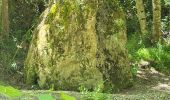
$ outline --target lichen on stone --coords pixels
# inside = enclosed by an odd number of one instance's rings
[[[38,83],[41,88],[48,87],[52,84],[54,84],[54,88],[58,90],[78,90],[79,86],[84,86],[88,89],[94,89],[97,85],[102,83],[105,89],[111,86],[113,90],[117,88],[122,88],[127,87],[130,83],[131,76],[130,71],[129,64],[127,56],[127,51],[125,50],[126,36],[126,31],[124,14],[116,1],[102,0],[102,2],[84,0],[81,3],[76,0],[68,1],[70,0],[64,0],[62,3],[58,2],[46,10],[43,15],[42,20],[35,30],[32,42],[29,51],[25,64],[26,76],[26,82],[29,84]],[[32,72],[35,73],[32,75],[28,75]]]

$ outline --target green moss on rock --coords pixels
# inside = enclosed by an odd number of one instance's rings
[[[49,88],[50,84],[54,84],[54,88],[58,90],[78,90],[79,86],[84,86],[88,89],[93,89],[99,84],[103,83],[105,89],[111,86],[113,90],[119,88],[123,88],[129,86],[131,83],[131,77],[128,59],[127,56],[127,51],[125,50],[126,36],[126,31],[124,14],[116,1],[105,0],[101,0],[100,2],[95,1],[91,1],[86,0],[81,2],[81,3],[76,0],[65,0],[62,2],[59,1],[51,7],[46,9],[46,11],[41,15],[42,20],[35,30],[32,42],[29,51],[25,64],[26,84],[32,84],[37,81],[41,88]],[[30,74],[33,72],[35,74]]]

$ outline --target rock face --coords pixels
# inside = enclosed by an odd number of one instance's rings
[[[92,0],[86,0],[79,2],[76,0],[65,0],[62,2],[57,2],[50,7],[45,10],[41,16],[41,21],[37,27],[34,31],[34,35],[32,40],[25,64],[25,75],[26,83],[30,85],[38,83],[41,88],[50,88],[50,86],[54,86],[55,89],[60,90],[78,90],[79,86],[83,86],[89,89],[93,89],[99,84],[103,84],[103,90],[110,89],[114,90],[118,88],[120,89],[131,85],[131,76],[127,53],[125,49],[126,37],[126,31],[124,14],[118,4],[116,0],[102,0],[98,1]]]

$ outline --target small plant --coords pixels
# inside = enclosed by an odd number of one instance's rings
[[[103,87],[102,84],[99,84],[94,90],[93,92],[92,90],[92,92],[87,89],[86,88],[82,86],[79,88],[81,92],[81,99],[79,100],[113,100],[110,98],[112,97],[107,94],[103,93],[102,92]]]
[[[133,79],[135,79],[137,74],[138,66],[137,62],[136,62],[132,64],[131,65],[131,72],[133,76]]]

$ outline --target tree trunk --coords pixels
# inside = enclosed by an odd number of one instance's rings
[[[2,35],[2,19],[1,21],[2,17],[2,8],[1,10],[2,6],[2,0],[0,0],[0,38]]]
[[[168,38],[168,43],[166,44],[170,45],[170,4],[168,7],[169,10],[168,15],[168,33],[169,31]]]
[[[161,31],[161,0],[152,0],[153,12],[153,27],[152,31],[153,37],[153,42],[158,42],[159,41],[162,34]]]
[[[168,7],[169,10],[168,15],[168,31],[170,35],[170,4]]]
[[[103,88],[105,89],[109,88],[114,90],[118,88],[120,89],[131,85],[131,77],[130,69],[127,52],[125,48],[126,38],[126,29],[125,18],[124,14],[117,1],[117,0],[101,0],[97,2],[94,0],[91,1],[87,0],[82,1],[78,4],[77,0],[66,0],[62,2],[58,1],[49,8],[44,11],[41,17],[41,21],[35,30],[34,34],[27,57],[25,64],[25,75],[26,83],[30,85],[38,83],[41,88],[48,88],[52,84],[55,89],[68,90],[78,90],[79,86],[84,86],[88,89],[93,89],[99,84],[103,84]]]
[[[2,7],[1,5],[2,9],[1,7],[2,13],[1,11],[2,15],[2,19],[1,17],[2,23],[2,30],[1,37],[3,38],[4,37],[8,37],[9,33],[9,21],[8,8],[8,0],[2,0]]]
[[[139,22],[142,35],[142,36],[147,33],[148,33],[147,28],[146,20],[146,16],[144,7],[143,0],[136,0],[136,4],[137,14]]]

